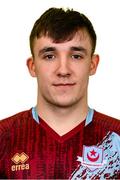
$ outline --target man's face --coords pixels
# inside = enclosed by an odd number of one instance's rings
[[[72,40],[59,43],[54,43],[52,39],[46,36],[44,36],[38,39],[36,38],[34,42],[34,59],[30,58],[27,63],[30,72],[32,76],[36,76],[38,83],[38,98],[41,103],[49,103],[49,104],[61,107],[69,107],[74,105],[87,99],[87,91],[89,76],[95,73],[97,67],[98,61],[98,56],[92,56],[91,54],[92,50],[91,41],[87,32],[85,31],[78,31]]]

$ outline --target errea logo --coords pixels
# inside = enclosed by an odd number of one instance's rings
[[[20,153],[22,154],[16,153],[11,159],[15,164],[24,163],[29,159],[28,154],[27,156],[24,152]]]
[[[29,156],[23,152],[21,153],[16,153],[11,159],[15,164],[16,165],[12,165],[11,168],[12,171],[27,170],[29,169],[29,164],[25,164],[25,163],[29,158]]]

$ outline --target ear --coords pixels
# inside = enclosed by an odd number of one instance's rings
[[[99,55],[95,54],[92,56],[92,58],[90,68],[90,75],[94,75],[96,72],[99,62]]]
[[[29,72],[32,77],[36,77],[35,66],[34,60],[31,56],[29,59],[28,57],[26,64],[28,68]]]

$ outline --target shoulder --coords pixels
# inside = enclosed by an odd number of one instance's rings
[[[94,111],[94,123],[98,124],[97,125],[105,130],[115,132],[119,134],[120,136],[120,120],[119,120],[115,118],[99,112],[98,111]]]
[[[18,113],[14,115],[1,120],[0,121],[0,133],[10,130],[11,126],[12,128],[14,124],[18,124],[17,125],[21,124],[24,120],[28,119],[28,117],[29,117],[31,113],[31,108],[30,110],[26,110]]]
[[[23,111],[16,114],[10,117],[6,118],[2,120],[0,120],[0,149],[1,147],[0,152],[0,161],[4,159],[6,156],[7,155],[11,152],[11,148],[15,147],[13,145],[13,144],[15,145],[18,139],[18,142],[20,142],[21,133],[25,132],[24,131],[24,127],[26,127],[26,130],[27,128],[28,130],[27,125],[32,116],[31,113],[32,112],[31,109],[29,110]]]

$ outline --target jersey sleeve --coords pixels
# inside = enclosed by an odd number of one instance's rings
[[[6,164],[5,163],[5,159],[7,154],[8,154],[10,146],[9,135],[9,130],[6,131],[4,128],[4,125],[3,127],[2,122],[0,122],[0,178],[4,178],[5,179],[6,178],[5,171]]]

